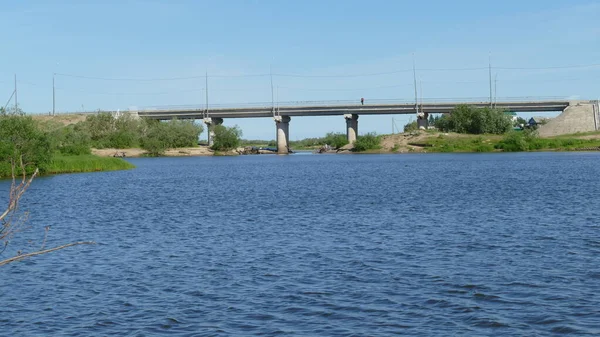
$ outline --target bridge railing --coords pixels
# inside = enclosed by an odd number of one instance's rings
[[[133,109],[129,108],[104,110],[100,109],[84,111],[57,111],[56,114],[92,114],[100,112],[123,113],[133,110],[140,112],[145,112],[173,110],[177,110],[202,111],[206,109],[206,105],[202,104],[194,104],[192,105],[174,105],[152,106],[144,106]],[[360,105],[360,99],[354,100],[307,100],[285,101],[275,102],[275,108],[283,107],[320,106],[325,107],[329,106],[352,105]],[[489,103],[489,97],[434,97],[420,99],[418,104],[445,103]],[[513,102],[538,102],[549,101],[566,102],[570,101],[563,96],[520,96],[516,97],[501,97],[494,99],[494,103]],[[211,109],[244,108],[262,108],[269,109],[273,108],[273,102],[251,102],[247,103],[231,103],[209,104],[209,112]],[[414,99],[370,99],[366,98],[364,104],[415,104]],[[33,115],[50,115],[49,111],[39,113],[27,113]]]
[[[300,100],[296,101],[283,101],[275,103],[275,108],[280,107],[322,106],[361,105],[360,100],[337,100],[303,101]],[[418,104],[443,103],[451,102],[470,103],[489,103],[489,97],[473,97],[469,98],[423,98]],[[533,102],[554,101],[569,102],[563,97],[550,96],[546,97],[532,97],[523,96],[519,97],[503,97],[493,101],[494,103],[511,102]],[[196,105],[176,105],[139,107],[138,112],[153,111],[176,110],[205,110],[207,106],[200,104]],[[272,102],[254,102],[251,103],[213,104],[209,106],[209,110],[214,109],[241,108],[273,108]],[[367,99],[364,104],[414,104],[415,100],[405,99]]]

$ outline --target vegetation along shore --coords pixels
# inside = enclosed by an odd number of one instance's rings
[[[87,115],[55,116],[28,116],[18,109],[0,110],[0,177],[11,177],[11,161],[17,162],[22,159],[30,173],[37,168],[44,174],[103,171],[129,169],[135,167],[121,157],[167,156],[232,155],[246,153],[271,153],[267,150],[275,146],[275,140],[243,140],[241,130],[237,127],[227,127],[220,125],[214,128],[214,144],[210,147],[199,144],[198,139],[204,130],[203,126],[192,121],[173,120],[164,122],[133,118],[127,114],[116,115],[101,112]],[[418,129],[416,121],[405,125],[403,133],[387,135],[366,134],[358,137],[355,143],[349,145],[345,134],[333,132],[319,138],[310,138],[290,142],[292,150],[310,150],[321,153],[406,153],[552,151],[600,151],[600,132],[593,132],[542,138],[538,136],[537,127],[528,127],[523,119],[518,119],[502,110],[487,108],[478,108],[466,105],[457,107],[451,114],[436,117],[430,116],[428,130]]]

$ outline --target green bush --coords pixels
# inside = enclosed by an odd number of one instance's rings
[[[436,127],[442,131],[472,134],[503,134],[509,131],[512,126],[511,118],[504,113],[504,111],[487,107],[483,108],[479,108],[468,105],[459,105],[452,111],[450,115],[445,115],[436,122]]]
[[[190,147],[197,146],[199,137],[203,130],[202,125],[196,124],[192,121],[187,121],[174,119],[168,122],[167,121],[166,132],[170,135],[169,140],[169,148]]]
[[[122,114],[116,117],[111,113],[105,112],[99,112],[99,113],[87,116],[85,121],[79,124],[78,128],[89,135],[93,147],[100,148],[129,148],[139,146],[141,134],[145,121],[133,118],[130,114]]]
[[[66,155],[83,155],[91,153],[91,139],[89,134],[85,133],[80,130],[76,129],[73,125],[69,125],[58,130],[58,131],[50,136],[59,138],[55,140],[54,139],[55,143],[58,139],[57,149],[59,153]]]
[[[2,162],[0,175],[5,176],[10,175],[10,164],[11,160],[18,162],[22,159],[27,171],[31,172],[37,168],[42,172],[45,172],[52,156],[51,145],[48,135],[40,130],[38,126],[31,117],[26,116],[16,113],[5,113],[0,114],[0,162]]]
[[[237,126],[231,127],[226,127],[222,125],[218,125],[214,127],[214,138],[213,142],[212,149],[216,151],[228,151],[239,147],[241,140],[242,133],[241,129]]]
[[[521,132],[517,132],[513,131],[505,135],[503,139],[496,145],[496,148],[508,152],[514,152],[525,151],[529,150],[529,145],[523,133]]]
[[[362,136],[357,137],[357,140],[355,141],[353,151],[360,152],[370,150],[375,150],[381,148],[380,141],[380,137],[373,133],[369,133]]]
[[[417,131],[419,129],[417,121],[414,121],[409,123],[405,125],[404,126],[404,130],[405,134],[407,132]],[[433,117],[433,115],[430,116]]]
[[[345,134],[341,133],[337,133],[329,132],[331,133],[327,133],[324,139],[324,144],[327,144],[332,146],[333,148],[338,149],[348,144],[347,136]]]

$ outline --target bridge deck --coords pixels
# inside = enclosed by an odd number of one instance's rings
[[[217,108],[208,110],[208,117],[231,118],[244,118],[273,117],[274,111],[278,114],[284,116],[329,116],[349,114],[368,115],[395,114],[416,114],[416,108],[414,103],[401,103],[399,104],[367,104],[363,105],[357,104],[329,105],[285,106],[274,107],[269,106],[253,107]],[[493,104],[499,108],[514,112],[536,112],[561,111],[571,104],[567,101],[545,101],[543,102],[500,102]],[[154,119],[169,119],[173,118],[186,119],[200,119],[207,116],[205,108],[167,108],[165,109],[146,109],[138,111],[139,116]],[[419,110],[428,113],[450,113],[457,105],[466,104],[481,107],[491,106],[489,102],[447,102],[445,103],[425,103],[419,106]]]

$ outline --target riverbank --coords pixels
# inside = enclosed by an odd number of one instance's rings
[[[133,169],[136,166],[120,158],[115,158],[101,157],[93,155],[80,155],[78,156],[55,156],[51,161],[49,166],[46,171],[47,174],[72,173],[94,172],[103,171],[109,171]]]
[[[551,137],[539,137],[527,138],[522,132],[516,132],[505,135],[475,135],[452,133],[446,133],[430,130],[388,135],[382,135],[380,139],[381,149],[365,151],[361,153],[461,153],[478,152],[553,151],[600,151],[600,132],[581,133]],[[194,156],[232,155],[243,154],[238,150],[224,153],[220,152],[216,153],[204,144],[200,146],[172,149],[167,150],[163,155],[169,157]],[[92,154],[101,157],[146,157],[146,151],[138,148],[122,149],[108,148],[110,149],[92,149]],[[351,153],[351,146],[347,145],[340,150],[331,150],[326,153]],[[297,151],[301,150],[316,151],[319,147],[299,147],[291,149]],[[274,153],[269,151],[264,151],[259,154]]]
[[[554,151],[600,151],[600,132],[593,132],[542,138],[538,137],[528,137],[521,132],[515,132],[504,135],[474,135],[451,133],[445,133],[434,131],[417,131],[415,132],[381,136],[381,149],[371,152],[388,153],[424,153],[431,152],[435,153],[470,152],[505,152]]]
[[[54,174],[75,173],[94,172],[107,171],[126,170],[135,168],[134,165],[120,158],[115,158],[101,157],[94,155],[86,155],[68,156],[56,155],[51,160],[47,167],[46,166],[42,174]],[[10,178],[11,174],[10,165],[0,165],[0,179]]]
[[[104,149],[92,149],[92,154],[101,157],[142,157],[147,156],[147,151],[139,148],[118,149],[112,148],[108,148]],[[190,147],[171,149],[166,150],[163,156],[168,156],[172,157],[179,156],[210,156],[214,154],[213,150],[206,146],[200,146],[196,147]]]

